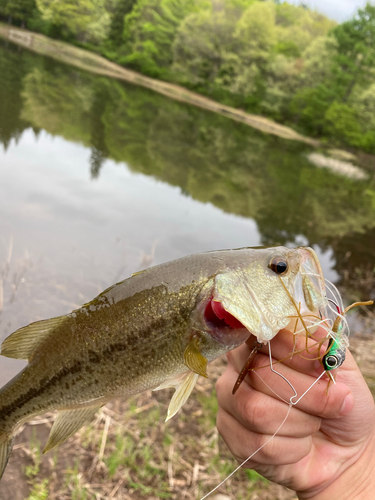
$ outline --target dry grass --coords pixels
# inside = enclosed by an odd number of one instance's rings
[[[45,455],[41,454],[54,418],[54,414],[48,414],[26,424],[17,437],[16,444],[4,477],[0,484],[0,499],[5,500],[98,500],[111,499],[122,500],[161,499],[177,499],[196,500],[213,488],[235,468],[236,464],[217,432],[215,424],[217,405],[214,382],[224,369],[225,360],[218,360],[210,366],[210,380],[201,380],[193,394],[180,413],[168,423],[164,422],[171,394],[169,390],[153,393],[149,391],[127,401],[115,401],[103,408],[92,425],[83,429],[73,438],[56,450]],[[241,470],[221,488],[220,492],[231,498],[253,500],[289,500],[295,498],[295,493],[267,481],[253,471]],[[15,492],[13,486],[15,480],[24,485]]]

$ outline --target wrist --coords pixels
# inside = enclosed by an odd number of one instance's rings
[[[375,436],[374,434],[349,461],[344,461],[342,465],[342,470],[332,482],[318,490],[310,491],[297,492],[299,500],[331,500],[335,499],[346,500],[374,500],[375,496],[375,474],[374,470],[375,460]]]

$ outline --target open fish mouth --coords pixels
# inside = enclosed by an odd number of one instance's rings
[[[228,327],[233,329],[246,328],[242,323],[229,312],[225,310],[225,309],[221,302],[212,298],[208,303],[205,310],[205,320],[209,323],[213,324],[218,328]]]
[[[211,336],[223,346],[233,348],[242,344],[251,334],[248,328],[230,312],[226,310],[222,302],[213,296],[207,301],[204,311],[204,321],[209,330]]]

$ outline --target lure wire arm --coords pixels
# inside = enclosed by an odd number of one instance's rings
[[[294,397],[293,395],[290,399],[290,403],[292,404],[292,399],[295,397],[297,397],[297,393],[294,387],[290,381],[284,376],[279,372],[274,369],[273,366],[272,356],[271,349],[271,342],[268,342],[269,351],[270,369],[271,371],[282,378],[290,387],[294,393]]]

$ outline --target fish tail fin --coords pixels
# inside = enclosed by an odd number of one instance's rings
[[[0,441],[0,480],[2,477],[5,469],[9,459],[13,446],[14,441],[14,437],[13,435],[2,441]]]

